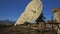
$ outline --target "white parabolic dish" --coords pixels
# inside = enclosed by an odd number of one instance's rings
[[[15,25],[19,25],[22,24],[26,22],[31,22],[37,19],[40,15],[42,11],[42,4],[40,0],[32,0],[27,6],[25,9],[25,10],[18,19],[16,23],[15,24]]]

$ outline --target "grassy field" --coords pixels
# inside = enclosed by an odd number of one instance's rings
[[[57,33],[53,30],[47,31],[40,31],[37,29],[30,28],[27,26],[22,27],[20,26],[0,26],[0,34],[55,34]]]

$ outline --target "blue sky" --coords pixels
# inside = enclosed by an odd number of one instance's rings
[[[31,0],[0,0],[0,20],[7,20],[5,19],[13,20],[13,21],[18,19],[18,18],[24,10],[26,6]],[[53,14],[51,10],[53,8],[60,8],[60,0],[41,0],[43,5],[43,10],[42,11],[44,15],[46,18],[46,20],[51,20],[51,17]]]

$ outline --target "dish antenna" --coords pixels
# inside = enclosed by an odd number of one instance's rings
[[[25,9],[25,10],[22,14],[18,19],[16,23],[14,24],[17,25],[24,24],[26,22],[30,22],[31,24],[31,22],[36,20],[40,15],[42,11],[42,4],[40,0],[32,0],[27,6]]]

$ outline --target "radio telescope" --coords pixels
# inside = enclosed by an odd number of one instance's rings
[[[42,5],[41,0],[32,0],[27,6],[25,9],[25,10],[18,19],[14,25],[18,25],[23,24],[26,22],[31,22],[37,19],[40,15],[42,11]]]

